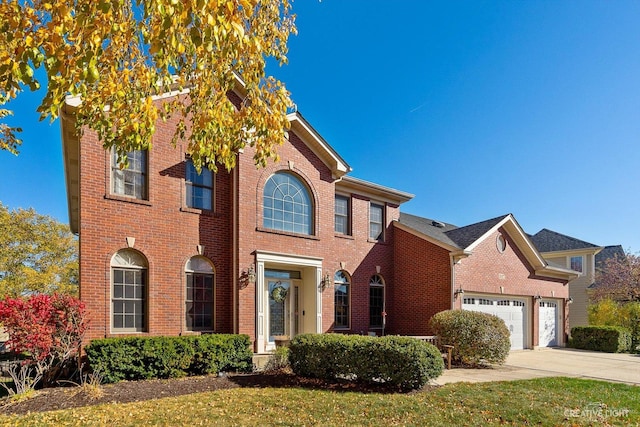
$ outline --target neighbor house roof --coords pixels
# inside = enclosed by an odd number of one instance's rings
[[[544,259],[515,219],[512,214],[508,214],[465,226],[461,227],[446,223],[401,212],[399,219],[393,222],[395,226],[433,243],[450,251],[454,258],[461,258],[472,255],[474,248],[487,237],[501,227],[505,230],[521,251],[537,275],[570,280],[576,277],[578,273],[560,266],[550,264]]]
[[[602,251],[597,254],[595,258],[596,269],[600,269],[604,267],[607,260],[613,258],[625,258],[626,254],[621,245],[611,245],[609,246],[605,246]]]
[[[577,239],[545,228],[541,230],[531,237],[531,240],[539,251],[543,253],[549,252],[570,251],[584,249],[601,249],[600,246]]]

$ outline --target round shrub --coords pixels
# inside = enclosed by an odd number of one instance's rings
[[[432,345],[413,338],[396,336],[378,337],[332,334],[303,334],[296,337],[291,341],[289,359],[292,370],[298,375],[333,380],[337,379],[383,384],[404,389],[416,389],[425,385],[429,379],[435,378],[442,374],[444,366],[440,352]]]
[[[448,310],[436,314],[430,321],[431,328],[435,334],[439,336],[441,344],[454,345],[452,357],[454,362],[471,365],[477,365],[489,363],[500,364],[504,363],[510,350],[510,333],[504,321],[495,315],[465,310]]]

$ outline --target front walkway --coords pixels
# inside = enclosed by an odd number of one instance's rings
[[[535,350],[524,350],[511,352],[504,365],[481,369],[457,369],[445,370],[442,376],[434,381],[440,385],[453,382],[478,382],[514,380],[558,376],[592,379],[640,385],[640,355],[630,354],[614,354],[563,348],[546,348]]]

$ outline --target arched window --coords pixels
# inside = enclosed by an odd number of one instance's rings
[[[377,274],[372,276],[370,280],[369,310],[370,319],[369,323],[371,328],[383,328],[384,296],[384,279],[379,275]]]
[[[130,249],[123,249],[114,254],[111,260],[112,294],[112,330],[119,332],[140,332],[146,330],[147,270],[148,266],[146,258],[138,252]]]
[[[350,280],[348,274],[344,271],[340,270],[335,273],[334,280],[334,302],[335,310],[334,329],[350,329]]]
[[[287,172],[277,172],[268,179],[264,187],[263,202],[263,226],[266,228],[308,235],[313,235],[313,205],[309,190],[297,176]]]
[[[185,267],[186,279],[186,295],[185,302],[186,328],[191,331],[202,330],[213,330],[214,288],[214,271],[213,266],[207,258],[200,256],[194,256],[188,260]]]

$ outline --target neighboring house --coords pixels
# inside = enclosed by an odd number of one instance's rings
[[[611,245],[609,246],[605,246],[600,252],[596,254],[595,259],[595,267],[596,273],[606,267],[606,261],[610,259],[626,259],[626,254],[624,250],[621,245]]]
[[[121,171],[112,152],[105,151],[94,132],[87,130],[79,137],[74,132],[74,110],[79,100],[70,98],[61,112],[64,160],[71,230],[80,237],[80,298],[86,303],[90,318],[87,339],[118,336],[184,335],[217,332],[248,334],[257,354],[273,351],[277,339],[289,338],[301,333],[428,334],[428,319],[439,310],[458,308],[495,312],[507,321],[512,331],[512,348],[524,348],[565,343],[566,284],[574,275],[563,268],[547,265],[511,214],[461,229],[400,213],[400,206],[414,195],[348,176],[350,166],[299,113],[291,113],[288,137],[278,151],[281,161],[256,169],[251,146],[239,154],[235,170],[196,173],[181,143],[174,148],[170,141],[175,121],[157,122],[152,151],[129,152],[129,167]],[[228,96],[237,106],[241,106],[242,86]],[[545,303],[544,318],[552,321],[539,332],[541,304]]]
[[[603,247],[546,229],[543,229],[531,237],[531,240],[545,259],[550,263],[576,271],[579,275],[576,279],[571,281],[569,288],[569,294],[573,301],[569,317],[570,327],[588,325],[588,318],[587,307],[589,303],[588,289],[595,281],[596,256],[602,251]]]
[[[587,292],[590,293],[594,289],[598,287],[597,276],[598,272],[603,270],[606,266],[607,260],[616,258],[621,260],[626,258],[626,254],[624,250],[621,245],[612,245],[606,246],[595,256],[595,269],[596,275],[594,283],[587,288]]]
[[[578,275],[565,268],[551,265],[544,260],[511,214],[462,227],[402,213],[398,222],[394,222],[395,238],[396,286],[392,289],[395,306],[402,308],[400,313],[394,313],[398,320],[388,319],[394,328],[408,334],[419,335],[431,333],[428,324],[430,317],[440,311],[452,308],[485,312],[497,315],[505,321],[511,333],[511,349],[565,345],[568,332],[566,318],[569,293],[567,282]]]

